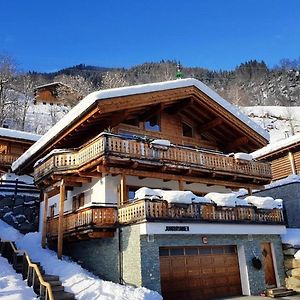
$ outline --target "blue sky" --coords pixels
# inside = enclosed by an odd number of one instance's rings
[[[0,52],[13,56],[23,70],[51,71],[81,63],[112,67],[121,66],[128,67],[148,61],[159,61],[163,59],[176,59],[186,66],[200,66],[212,69],[231,69],[242,62],[251,59],[263,60],[271,67],[282,58],[300,58],[300,0],[205,0],[192,1],[186,0],[147,0],[117,1],[107,0],[53,0],[49,1],[26,0],[1,0],[0,16]]]

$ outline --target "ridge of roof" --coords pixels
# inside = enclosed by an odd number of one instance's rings
[[[183,79],[153,83],[129,86],[125,87],[109,89],[92,92],[83,99],[74,107],[57,123],[37,142],[33,145],[16,160],[12,165],[12,170],[15,171],[23,164],[34,154],[52,140],[65,128],[79,117],[90,107],[97,101],[109,98],[154,92],[192,86],[196,87],[211,98],[217,103],[228,111],[245,124],[256,132],[265,139],[269,141],[269,135],[266,131],[231,104],[199,80],[191,78]]]

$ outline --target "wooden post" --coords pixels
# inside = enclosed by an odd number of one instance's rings
[[[62,179],[60,185],[60,190],[59,209],[58,230],[57,252],[57,255],[60,260],[62,258],[63,242],[63,232],[64,210],[65,192],[65,186],[64,179]]]
[[[120,189],[120,205],[122,205],[127,202],[127,194],[126,181],[126,177],[122,172],[121,176]]]
[[[46,246],[46,241],[47,227],[47,223],[48,207],[48,193],[44,192],[44,205],[43,216],[43,220],[42,237],[42,247],[45,248]]]
[[[252,188],[248,188],[248,195],[251,196],[252,194]]]
[[[182,180],[178,180],[178,187],[179,191],[184,191],[184,181]]]
[[[289,152],[288,154],[290,162],[292,173],[294,176],[296,173],[295,162],[294,157],[292,152]]]

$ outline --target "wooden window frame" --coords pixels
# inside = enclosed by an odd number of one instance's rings
[[[194,136],[194,129],[192,125],[190,125],[190,123],[183,121],[181,122],[182,132],[182,136],[186,138],[194,138],[195,134]],[[191,136],[185,135],[184,134],[184,129],[183,127],[184,125],[190,127],[191,129]]]
[[[72,199],[72,211],[75,211],[81,207],[84,206],[85,200],[84,193],[79,193],[81,194],[74,195]]]
[[[143,127],[145,131],[154,132],[159,132],[163,131],[161,129],[161,115],[159,114],[157,115],[155,115],[151,117],[147,120],[144,121],[143,126]],[[159,126],[159,130],[152,129],[148,128],[146,128],[146,123],[149,122],[150,119],[154,118],[155,116],[157,119],[157,125]]]

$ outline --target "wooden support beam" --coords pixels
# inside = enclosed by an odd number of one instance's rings
[[[59,209],[58,230],[57,250],[57,255],[60,260],[62,258],[63,248],[63,237],[64,231],[63,233],[64,214],[64,203],[66,195],[64,178],[62,179],[60,183],[60,190]]]
[[[194,103],[194,99],[185,99],[181,100],[165,110],[167,113],[172,115],[182,111],[182,110],[192,106]]]
[[[156,115],[157,115],[164,109],[164,105],[161,103],[158,104],[153,106],[152,106],[144,113],[139,117],[139,121],[145,121]]]
[[[179,180],[188,181],[192,183],[200,183],[209,185],[217,185],[235,187],[242,188],[246,188],[250,187],[256,189],[261,188],[263,184],[243,183],[235,182],[219,179],[204,177],[196,177],[166,173],[147,171],[130,169],[111,167],[107,169],[107,174],[123,174],[129,176],[134,176],[138,177],[140,176],[148,178],[156,178],[160,179],[164,181],[168,181],[172,180],[177,181]]]
[[[99,178],[102,176],[97,172],[80,172],[79,170],[78,174],[79,176],[93,178]]]
[[[125,174],[122,173],[121,175],[120,188],[120,205],[122,205],[127,202],[127,193],[126,182],[126,178]]]
[[[288,152],[288,156],[290,163],[293,176],[294,175],[296,174],[296,170],[294,156],[292,152]]]
[[[225,146],[225,148],[229,151],[233,151],[237,149],[235,148],[237,148],[248,143],[249,141],[248,137],[244,136],[243,136],[241,137],[240,137],[236,139],[230,143]]]
[[[44,248],[46,247],[46,243],[47,227],[47,223],[48,207],[48,194],[44,192],[44,203],[43,216],[43,220],[42,237],[42,247]]]
[[[204,124],[197,127],[197,129],[200,133],[204,133],[211,130],[212,129],[222,124],[223,122],[223,121],[220,117],[216,118]]]
[[[180,191],[184,191],[184,181],[182,180],[178,180],[178,190]]]
[[[66,176],[52,175],[51,178],[56,181],[61,181],[63,177],[65,181],[66,184],[66,182],[73,183],[71,182],[78,183],[87,183],[91,182],[91,178],[76,176]]]
[[[248,189],[248,195],[250,195],[251,197],[252,193],[252,188],[248,188],[247,191]]]

